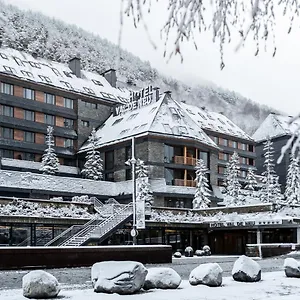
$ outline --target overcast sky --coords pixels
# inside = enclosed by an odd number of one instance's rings
[[[160,38],[160,30],[167,16],[166,1],[161,0],[158,4],[152,0],[152,14],[146,16],[146,22],[149,28],[150,35],[158,47],[156,51],[152,46],[142,26],[137,29],[132,25],[132,20],[125,17],[122,38],[122,47],[143,59],[149,61],[151,65],[163,73],[181,80],[187,83],[191,82],[196,84],[205,80],[213,82],[218,85],[237,92],[260,103],[265,104],[292,115],[300,112],[300,101],[299,97],[300,91],[300,49],[299,26],[295,26],[291,34],[286,34],[289,25],[282,20],[277,20],[278,27],[276,33],[277,54],[273,59],[271,47],[266,54],[262,49],[258,57],[254,57],[255,49],[253,43],[248,43],[237,54],[234,50],[236,42],[228,45],[225,54],[226,69],[220,70],[220,61],[219,46],[212,42],[211,34],[197,36],[198,50],[195,50],[192,44],[185,44],[182,49],[184,56],[183,64],[177,56],[167,63],[163,55],[163,42]],[[117,44],[120,25],[120,0],[5,0],[6,3],[14,4],[22,8],[39,11],[47,15],[81,27]]]

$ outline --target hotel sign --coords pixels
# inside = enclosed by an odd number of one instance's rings
[[[271,225],[282,224],[282,220],[256,220],[254,221],[250,221],[232,222],[213,222],[209,223],[209,227],[212,228],[232,227],[248,227],[262,225]]]
[[[128,102],[128,103],[123,104],[116,107],[115,106],[114,115],[120,115],[129,111],[135,110],[148,105],[157,100],[156,97],[156,92],[151,85],[139,91],[131,91],[130,94],[130,98]]]

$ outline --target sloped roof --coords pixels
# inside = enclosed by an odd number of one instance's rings
[[[165,94],[160,96],[159,100],[141,108],[137,110],[133,110],[117,116],[111,115],[106,122],[99,127],[96,134],[99,140],[97,145],[101,147],[117,143],[121,141],[127,140],[135,136],[141,136],[151,134],[156,134],[175,137],[184,139],[188,138],[193,139],[210,147],[217,148],[218,147],[181,107],[181,106],[168,95]],[[81,153],[89,148],[89,144],[85,143],[80,150]]]
[[[273,138],[287,135],[291,135],[295,133],[299,129],[300,125],[300,123],[299,119],[295,119],[295,120],[290,116],[280,115],[272,113],[271,112],[255,132],[252,137],[257,141],[262,141],[267,139],[268,137]]]
[[[0,73],[16,77],[41,84],[52,86],[69,91],[71,91],[93,97],[119,102],[123,102],[124,100],[129,98],[129,91],[112,87],[106,79],[99,74],[85,71],[81,71],[82,78],[78,78],[67,65],[40,58],[35,58],[30,54],[9,48],[0,48]]]
[[[226,117],[222,114],[214,112],[209,112],[205,109],[203,109],[197,106],[189,105],[185,103],[181,103],[181,105],[184,109],[190,116],[202,129],[221,133],[226,135],[233,136],[243,139],[252,140],[252,138],[240,128]]]

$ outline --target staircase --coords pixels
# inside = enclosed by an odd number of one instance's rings
[[[100,213],[106,213],[104,214],[112,213],[106,218],[101,220],[93,219],[84,225],[82,229],[70,238],[59,244],[60,247],[70,246],[71,247],[77,247],[82,245],[90,239],[97,239],[99,243],[112,234],[113,231],[120,226],[130,219],[133,213],[132,203],[126,205],[116,204],[110,205]],[[94,208],[100,211],[100,207]],[[105,208],[104,204],[101,208]]]

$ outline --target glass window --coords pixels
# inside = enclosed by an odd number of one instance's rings
[[[4,127],[2,127],[2,137],[6,139],[13,139],[13,129]]]
[[[90,125],[89,121],[81,120],[81,126],[84,127],[89,127]]]
[[[131,144],[130,146],[126,146],[125,149],[125,161],[129,160],[130,158],[131,160],[132,153],[132,149]]]
[[[48,83],[52,83],[51,79],[49,77],[41,75],[38,75],[42,81]]]
[[[5,71],[6,72],[14,74],[16,74],[16,70],[14,68],[7,66],[3,66],[3,67]]]
[[[74,144],[73,142],[75,142],[71,139],[65,139],[64,142],[64,147],[68,148],[72,148]]]
[[[35,100],[35,91],[31,89],[27,88],[23,88],[23,97],[27,99]]]
[[[106,170],[110,170],[114,168],[114,151],[112,150],[113,151],[109,151],[105,152],[105,168]]]
[[[103,85],[100,81],[93,79],[92,78],[92,82],[96,85],[103,86]]]
[[[95,109],[97,109],[97,104],[89,102],[84,101],[84,105],[87,107]]]
[[[232,146],[233,148],[237,148],[238,146],[236,141],[232,141]]]
[[[247,145],[245,143],[241,143],[241,149],[245,151],[247,150]]]
[[[60,81],[64,86],[70,89],[73,89],[72,85],[69,83],[64,81]],[[67,76],[70,77],[72,76]],[[64,73],[66,73],[65,71]]]
[[[74,124],[74,120],[70,119],[64,118],[64,127],[71,128],[73,128]]]
[[[33,78],[33,74],[31,72],[23,70],[21,70],[21,72],[24,76],[28,77]]]
[[[207,167],[209,168],[209,153],[207,152],[199,151],[199,153],[198,157],[203,160]]]
[[[13,89],[14,91],[13,87],[15,87],[11,84],[1,82],[1,93],[12,95],[13,95]]]
[[[14,152],[11,150],[0,149],[0,156],[4,158],[14,158]]]
[[[24,119],[27,120],[31,121],[35,121],[35,113],[34,111],[26,110],[24,112]]]
[[[6,116],[13,117],[14,115],[13,107],[4,105],[2,105],[2,115]]]
[[[44,102],[50,104],[55,105],[55,95],[47,93],[44,93]]]
[[[44,123],[50,125],[55,125],[55,116],[46,114],[44,116]]]
[[[73,109],[73,100],[68,98],[64,98],[64,107],[65,107]]]
[[[35,141],[35,134],[32,132],[25,131],[24,134],[24,141],[27,142],[34,143]]]
[[[228,146],[228,139],[223,139],[223,144],[224,146]]]
[[[172,163],[174,160],[174,148],[173,146],[165,145],[164,146],[164,162],[167,163]]]
[[[240,157],[240,163],[243,164],[247,164],[247,158],[245,157]]]
[[[115,120],[113,124],[112,125],[112,126],[117,124],[123,120],[123,118],[118,118],[120,119]]]
[[[166,184],[169,185],[173,185],[174,177],[174,170],[166,168],[165,169],[165,176]]]
[[[244,170],[243,169],[240,173],[240,176],[244,178],[247,176],[247,172]]]
[[[35,154],[31,153],[26,153],[25,151],[24,156],[24,160],[33,161],[35,160]]]
[[[254,148],[255,150],[254,145],[249,145],[249,150],[250,152],[254,152]]]

